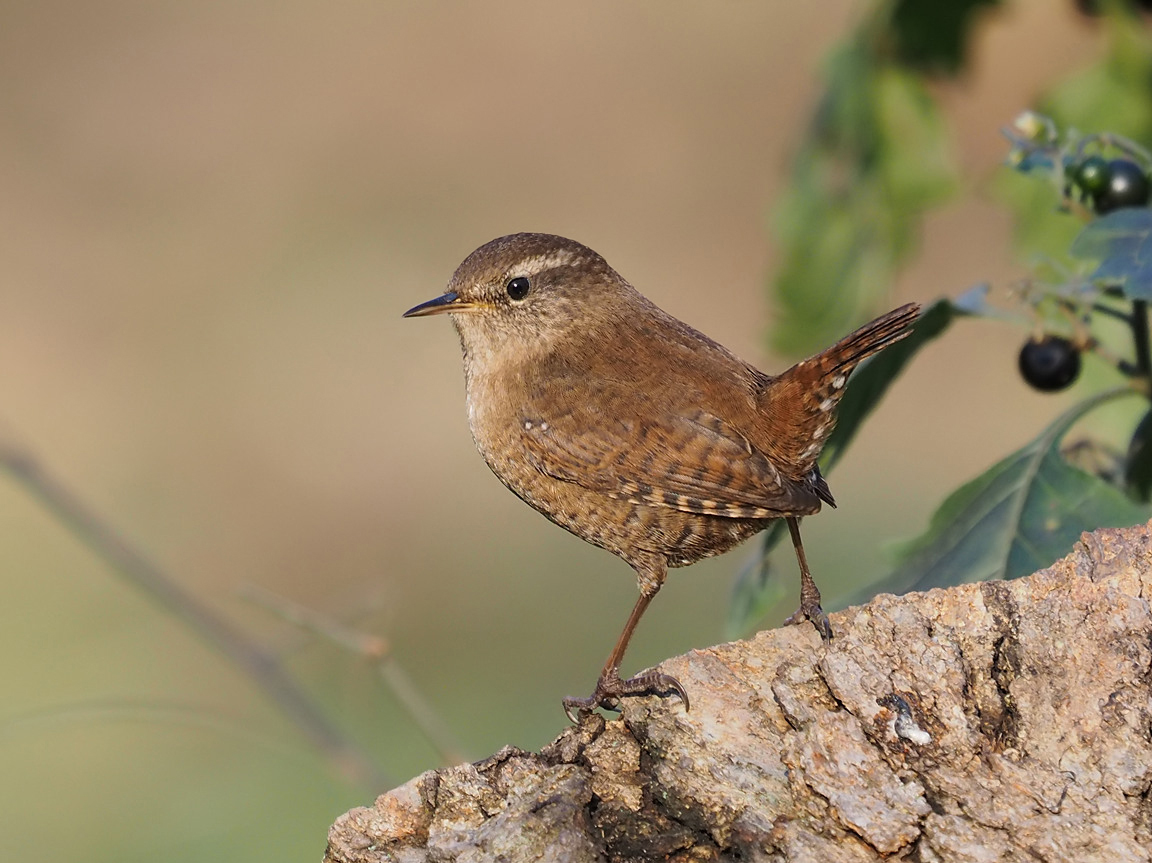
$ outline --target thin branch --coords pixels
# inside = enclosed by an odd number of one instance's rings
[[[1112,365],[1121,373],[1130,378],[1142,375],[1136,364],[1119,356],[1094,337],[1088,329],[1086,319],[1081,313],[1081,306],[1066,298],[1056,297],[1058,308],[1065,315],[1073,329],[1075,342],[1081,350],[1093,352],[1106,362]],[[1128,324],[1130,328],[1135,328],[1135,315],[1128,314],[1101,303],[1096,303],[1091,307],[1095,311],[1116,318]]]
[[[0,441],[0,466],[48,509],[56,519],[138,590],[181,621],[249,677],[322,754],[334,771],[345,779],[367,787],[382,787],[393,783],[362,749],[353,744],[318,708],[314,701],[281,666],[276,658],[178,584],[45,469],[30,452],[9,441]]]
[[[377,672],[385,686],[393,693],[446,765],[466,763],[473,759],[464,754],[454,735],[440,716],[423,697],[402,666],[391,657],[385,657],[376,663]]]
[[[1080,159],[1089,146],[1097,146],[1101,148],[1113,148],[1135,159],[1145,165],[1152,163],[1152,153],[1134,141],[1118,134],[1110,133],[1099,133],[1082,137],[1076,149],[1076,158]]]
[[[1130,326],[1134,323],[1132,316],[1125,312],[1103,303],[1096,302],[1091,306],[1092,311],[1121,321]]]
[[[1136,365],[1115,353],[1094,338],[1090,338],[1084,346],[1084,350],[1089,350],[1114,367],[1122,374],[1130,378],[1141,376]]]
[[[240,596],[292,625],[311,633],[320,635],[346,651],[371,660],[379,660],[391,654],[391,646],[387,639],[353,629],[313,609],[295,602],[257,585],[248,583],[241,586]]]
[[[315,610],[301,605],[256,585],[246,585],[242,591],[245,597],[292,624],[324,637],[344,649],[372,662],[385,688],[389,690],[436,751],[444,765],[449,766],[469,761],[452,732],[434,708],[430,705],[392,654],[388,641],[381,637],[353,629]]]

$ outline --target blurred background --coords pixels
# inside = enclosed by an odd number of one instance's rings
[[[458,343],[447,320],[401,320],[402,311],[441,292],[457,263],[483,241],[518,230],[557,232],[590,245],[657,303],[770,372],[795,359],[769,353],[771,218],[820,93],[824,57],[874,4],[853,0],[704,4],[678,2],[316,3],[14,2],[0,6],[0,435],[30,448],[52,472],[191,592],[283,658],[326,714],[397,783],[438,764],[437,756],[364,660],[287,626],[239,593],[254,584],[387,639],[398,662],[474,759],[507,744],[539,748],[565,725],[559,699],[587,693],[636,595],[627,566],[557,529],[513,497],[487,471],[468,437]],[[387,788],[348,780],[323,760],[248,679],[94,556],[16,482],[0,474],[0,858],[49,860],[320,859],[329,822]],[[829,603],[884,574],[883,540],[916,535],[943,494],[1030,438],[1060,407],[1003,371],[1015,365],[1020,331],[963,322],[915,362],[862,433],[831,481],[840,507],[805,523],[808,556]],[[980,280],[1003,286],[1023,272],[1011,250],[1009,213],[986,192],[1006,149],[998,130],[1056,79],[1099,56],[1102,35],[1068,1],[1015,0],[978,19],[966,74],[935,86],[953,136],[963,193],[926,217],[918,253],[891,286],[886,305],[958,294]],[[756,550],[754,544],[672,575],[634,640],[625,672],[721,640],[733,576]],[[763,624],[776,625],[796,607],[794,565],[781,557],[786,596]]]

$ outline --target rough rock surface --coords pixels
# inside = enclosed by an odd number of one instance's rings
[[[837,638],[826,648],[810,627],[789,627],[668,660],[662,668],[680,679],[693,700],[690,713],[675,699],[628,699],[620,720],[592,717],[564,732],[539,754],[508,748],[477,764],[431,771],[339,818],[330,831],[326,862],[339,863],[390,861],[642,861],[651,860],[880,861],[1152,861],[1152,529],[1139,527],[1086,534],[1068,558],[1024,580],[975,584],[899,597],[887,595],[833,617]]]

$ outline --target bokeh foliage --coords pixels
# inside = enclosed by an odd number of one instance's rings
[[[1097,9],[1109,45],[1100,62],[1053,86],[1037,103],[1044,115],[1022,115],[1036,143],[1018,128],[1009,133],[1011,167],[995,187],[1016,218],[1015,240],[1022,257],[1045,261],[1037,271],[1061,277],[1029,282],[1018,319],[1027,328],[1059,333],[1068,328],[1076,350],[1100,352],[1127,380],[1127,385],[1089,395],[1051,423],[1031,441],[946,497],[923,535],[895,547],[893,571],[881,586],[886,591],[925,589],[981,579],[1020,577],[1050,564],[1068,552],[1082,530],[1136,523],[1152,515],[1147,503],[1152,480],[1151,411],[1131,432],[1127,453],[1109,454],[1088,468],[1070,463],[1061,450],[1066,434],[1083,415],[1121,395],[1139,393],[1147,399],[1152,386],[1147,301],[1151,294],[1152,212],[1146,204],[1098,214],[1069,178],[1087,152],[1135,159],[1147,177],[1152,160],[1138,142],[1152,142],[1152,42],[1138,12],[1119,1]],[[792,187],[781,209],[783,262],[772,288],[779,315],[772,339],[776,348],[801,354],[817,350],[877,311],[898,266],[914,251],[917,223],[924,209],[947,199],[957,187],[943,122],[929,86],[933,76],[961,73],[974,14],[991,3],[962,1],[951,3],[882,3],[834,57],[812,131],[796,161]],[[944,332],[957,315],[1006,317],[983,305],[976,290],[955,304],[945,299],[928,308],[912,337],[861,368],[848,385],[837,436],[830,439],[820,463],[826,474],[839,459],[862,421],[918,349]],[[768,560],[783,531],[767,531],[761,558],[738,577],[729,622],[730,635],[746,631],[779,595]],[[1127,348],[1105,347],[1099,320],[1123,320],[1133,343]]]
[[[929,87],[932,74],[954,74],[962,68],[973,20],[979,8],[998,5],[996,0],[960,0],[940,3],[927,0],[901,0],[879,4],[849,39],[828,58],[825,90],[794,162],[790,188],[778,204],[777,232],[782,261],[772,287],[776,318],[772,336],[773,348],[790,355],[808,354],[833,342],[862,318],[877,312],[897,269],[914,252],[921,213],[953,196],[959,185],[946,125]]]

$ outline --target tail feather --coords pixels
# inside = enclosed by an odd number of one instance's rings
[[[891,344],[904,338],[910,334],[910,327],[918,319],[920,308],[918,304],[911,303],[900,307],[874,320],[855,331],[807,362],[814,362],[823,366],[828,374],[841,369],[847,376],[857,364]]]
[[[788,473],[798,480],[808,477],[816,466],[817,459],[835,424],[836,410],[850,375],[859,363],[909,335],[920,311],[919,304],[906,304],[870,322],[822,352],[793,366],[771,381],[761,393],[761,407],[773,439],[773,448],[783,457],[778,463],[789,467]]]

